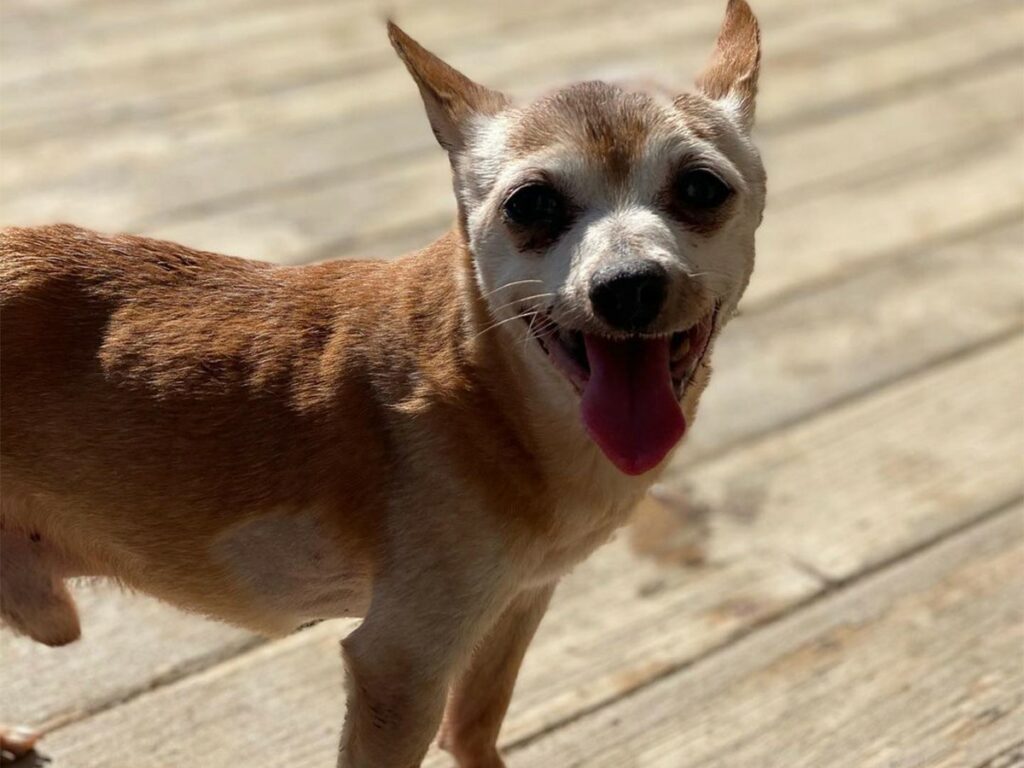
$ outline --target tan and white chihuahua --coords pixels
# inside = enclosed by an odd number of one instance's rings
[[[466,78],[390,24],[390,39],[420,89],[431,125],[451,162],[459,217],[451,232],[423,250],[391,263],[343,261],[283,268],[131,236],[105,236],[66,225],[6,230],[0,242],[2,417],[2,615],[13,628],[48,645],[61,645],[79,637],[79,621],[64,580],[81,575],[107,576],[171,603],[274,636],[326,617],[366,617],[343,643],[350,697],[337,764],[343,768],[407,768],[418,765],[443,720],[441,741],[463,768],[503,765],[495,744],[520,663],[558,579],[611,535],[667,462],[693,416],[708,377],[710,350],[748,283],[765,196],[764,168],[750,140],[759,58],[759,28],[745,0],[730,0],[715,52],[692,94],[632,84],[577,83],[523,106]]]

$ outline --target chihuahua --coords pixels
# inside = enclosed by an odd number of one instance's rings
[[[758,23],[744,0],[730,0],[713,56],[692,93],[633,83],[579,82],[522,105],[465,77],[389,22],[390,40],[418,86],[431,127],[451,163],[458,216],[452,230],[425,249],[392,262],[344,261],[289,267],[249,261],[133,236],[105,236],[68,225],[7,229],[0,240],[2,387],[2,616],[13,629],[51,646],[77,639],[80,621],[64,581],[75,576],[105,576],[176,605],[273,636],[330,617],[365,617],[342,643],[349,701],[337,760],[340,768],[408,768],[419,765],[435,733],[462,768],[503,766],[496,743],[521,661],[559,578],[611,536],[664,467],[691,422],[708,379],[712,346],[748,284],[765,197],[765,171],[750,138],[760,54]],[[31,743],[10,733],[5,743],[13,750]]]

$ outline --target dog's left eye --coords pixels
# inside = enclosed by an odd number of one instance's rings
[[[707,169],[694,169],[681,172],[677,177],[674,184],[674,191],[677,202],[690,209],[707,210],[719,207],[728,199],[732,191],[717,175]]]
[[[505,218],[512,223],[524,228],[554,231],[561,229],[567,217],[567,206],[561,194],[551,186],[541,183],[533,183],[517,188],[506,200],[503,207]]]

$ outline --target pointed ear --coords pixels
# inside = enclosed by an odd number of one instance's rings
[[[465,146],[467,123],[473,115],[496,115],[508,105],[508,99],[502,94],[475,83],[416,42],[393,22],[389,20],[387,27],[390,41],[412,76],[420,91],[432,129],[440,145],[449,152],[462,150]]]
[[[710,60],[702,74],[698,77],[697,88],[712,100],[729,102],[743,130],[748,132],[753,125],[760,59],[760,32],[758,22],[746,0],[728,0],[726,15]]]

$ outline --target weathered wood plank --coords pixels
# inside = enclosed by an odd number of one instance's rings
[[[30,127],[40,132],[77,133],[130,119],[150,119],[228,99],[244,100],[311,85],[336,88],[340,80],[356,75],[373,77],[380,68],[392,69],[393,58],[383,37],[379,15],[371,3],[310,3],[256,6],[249,12],[201,18],[188,28],[164,31],[158,23],[132,36],[81,30],[83,19],[65,29],[39,31],[67,42],[59,47],[51,68],[34,77],[16,70],[29,60],[23,47],[11,63],[15,75],[0,82],[11,104],[4,139],[31,138]],[[520,72],[536,70],[536,62],[575,53],[590,57],[619,53],[638,41],[666,44],[670,33],[678,50],[697,39],[704,43],[697,55],[704,56],[723,14],[719,0],[668,4],[661,0],[638,0],[627,8],[607,0],[595,0],[582,18],[571,3],[525,0],[498,13],[472,0],[449,0],[442,6],[414,0],[391,10],[412,31],[453,56],[465,55],[506,63],[518,59]],[[875,2],[836,3],[810,14],[791,0],[774,0],[758,10],[765,27],[774,34],[793,20],[806,32],[836,32],[835,15],[858,11],[841,37],[867,33],[881,37],[896,21],[914,33],[937,23],[976,18],[1006,5],[1005,0],[988,0],[965,11],[962,5],[940,0],[927,4],[906,0],[893,10]],[[502,36],[480,57],[482,37]],[[370,100],[393,93],[393,89],[375,88]],[[59,59],[77,51],[79,56],[64,64]],[[531,56],[514,56],[526,44]],[[31,27],[20,34],[31,38]],[[572,16],[574,25],[562,23]]]
[[[1018,287],[1024,284],[1024,222],[1015,221],[996,230],[969,237],[956,243],[923,247],[920,251],[878,262],[872,268],[815,291],[796,295],[777,305],[740,314],[728,328],[714,352],[715,376],[701,403],[700,416],[679,457],[688,462],[806,416],[1011,331],[1024,323],[1024,300]]]
[[[356,23],[374,14],[373,0],[350,0],[344,3],[326,3],[321,0],[293,0],[285,5],[259,0],[221,0],[216,5],[200,0],[177,0],[173,3],[152,2],[112,3],[92,2],[69,8],[69,3],[24,4],[6,2],[4,23],[0,30],[0,62],[0,88],[14,95],[33,86],[54,88],[54,102],[66,98],[65,87],[76,83],[95,90],[102,75],[123,79],[129,69],[153,78],[161,75],[154,71],[159,65],[183,64],[194,78],[194,65],[200,62],[210,64],[212,53],[234,54],[257,47],[271,46],[281,38],[295,37],[299,41],[316,37],[316,26],[332,29],[343,23]],[[399,0],[400,11],[410,4],[408,0]]]
[[[40,141],[40,131],[30,131],[31,144],[9,154],[0,170],[5,201],[3,220],[29,222],[53,218],[74,219],[99,228],[151,230],[153,216],[166,217],[171,210],[213,205],[222,208],[251,198],[261,187],[274,195],[305,182],[318,187],[349,174],[364,181],[378,172],[367,165],[385,157],[408,158],[435,149],[412,85],[395,62],[383,71],[388,83],[352,77],[337,83],[347,91],[324,94],[301,109],[288,108],[289,93],[265,99],[272,109],[223,108],[180,120],[174,118],[145,125],[124,121],[99,134],[67,141]],[[1006,9],[972,22],[966,29],[947,22],[932,36],[925,29],[893,39],[888,25],[859,30],[859,46],[843,45],[843,36],[857,29],[855,12],[844,6],[828,13],[805,15],[818,26],[803,21],[773,32],[765,63],[774,87],[763,89],[760,110],[762,125],[769,126],[780,115],[789,123],[802,112],[820,116],[840,105],[863,102],[865,94],[943,73],[954,80],[957,69],[1016,42]],[[621,41],[623,22],[611,17],[600,30],[588,24],[574,33],[572,45],[561,39],[540,40],[530,35],[492,48],[476,74],[501,86],[509,79],[518,91],[573,78],[645,70],[663,76],[695,70],[704,54],[705,42],[680,49],[679,36],[699,21],[686,17],[675,31],[669,18],[650,31],[662,41],[633,37]],[[716,19],[708,18],[701,33],[710,39]],[[435,157],[437,178],[443,178],[445,163]],[[156,98],[162,91],[149,87],[148,98]],[[880,49],[883,53],[876,62],[871,53]],[[394,103],[377,103],[386,94]]]
[[[544,765],[631,768],[731,768],[748,765],[770,768],[972,768],[1009,762],[1024,730],[1024,669],[1020,655],[1024,633],[1024,596],[1021,564],[1024,553],[1024,507],[1020,506],[799,612],[699,664],[552,733],[514,754],[509,762],[513,768]],[[1009,749],[1009,761],[989,761]]]
[[[716,351],[716,374],[682,458],[690,461],[802,417],[1007,332],[1022,321],[1019,291],[1021,227],[1016,223],[949,246],[899,258],[814,294],[805,295],[735,320]],[[147,687],[150,677],[159,677],[166,659],[197,665],[236,643],[234,634],[220,635],[198,618],[185,616],[153,602],[128,601],[114,590],[110,608],[99,597],[84,605],[84,642],[55,652],[0,634],[0,661],[16,671],[0,709],[0,718],[42,724],[62,721],[71,713],[88,710]],[[126,617],[154,633],[128,643],[121,630]],[[678,525],[670,518],[670,531],[659,544],[679,556]],[[955,296],[957,312],[948,311]]]
[[[728,582],[708,582],[691,597],[685,572],[638,558],[622,563],[624,544],[604,550],[571,578],[529,655],[505,737],[517,739],[593,707],[681,666],[804,598],[819,583],[788,563],[790,539],[826,541],[850,551],[846,560],[867,569],[925,544],[945,531],[970,523],[1020,493],[1019,471],[1008,459],[1017,455],[1024,421],[1004,417],[1019,401],[1019,364],[1024,346],[1016,339],[891,387],[863,402],[855,402],[689,472],[696,500],[713,506],[711,556],[698,577]],[[144,766],[176,763],[184,754],[184,733],[191,748],[200,747],[205,766],[233,761],[260,766],[270,753],[277,764],[328,765],[341,703],[340,676],[331,626],[257,651],[53,733],[46,746],[61,766],[99,766],[92,754],[105,742],[104,759]],[[748,488],[753,481],[760,495],[720,502],[708,494],[718,486]],[[803,530],[773,539],[769,525],[786,525],[783,515],[798,520]],[[736,570],[763,563],[771,567],[760,578],[748,573],[735,582]],[[963,413],[980,401],[988,406],[965,420]],[[696,595],[714,595],[715,607],[699,604]],[[724,636],[713,628],[724,618],[732,622]],[[679,620],[696,607],[704,619]],[[921,471],[904,470],[918,456]],[[111,748],[108,733],[125,734]],[[969,403],[955,402],[970,387]],[[745,523],[718,524],[720,517]],[[949,418],[934,418],[939,409]]]
[[[147,688],[173,680],[234,655],[258,642],[252,635],[231,627],[185,614],[152,599],[124,592],[108,584],[79,585],[74,591],[83,626],[83,639],[78,643],[58,649],[46,648],[25,638],[13,636],[5,627],[0,633],[0,723],[28,723],[45,730],[79,718]]]
[[[368,163],[385,155],[400,155],[403,163],[416,162],[409,153],[425,159],[426,177],[400,196],[401,210],[423,218],[423,199],[450,207],[444,165],[426,128],[415,90],[397,65],[388,70],[400,102],[386,109],[368,107],[368,92],[389,92],[350,80],[348,97],[317,100],[319,110],[332,109],[308,129],[292,130],[280,123],[280,99],[272,100],[273,115],[250,115],[227,126],[210,115],[194,131],[174,122],[122,131],[112,129],[87,140],[18,148],[0,164],[4,202],[0,218],[5,224],[69,219],[102,229],[132,229],[149,232],[169,216],[233,209],[258,196],[270,199],[300,190],[303,177],[312,189],[326,189],[317,212],[345,210],[346,193],[330,191],[340,177],[360,184],[387,183]],[[965,30],[942,27],[939,36],[911,36],[883,49],[877,61],[872,48],[845,54],[837,31],[852,28],[857,17],[848,7],[840,18],[818,20],[819,29],[798,24],[769,49],[765,68],[774,86],[763,93],[760,115],[766,129],[777,116],[790,123],[803,112],[820,116],[845,104],[861,103],[867,95],[955,68],[1015,41],[1007,9],[985,17]],[[557,51],[574,71],[561,73],[529,53],[532,41],[528,36],[505,56],[491,51],[485,65],[510,67],[518,89],[523,89],[522,61],[542,69],[540,82],[587,76],[586,65],[554,39],[541,50]],[[659,51],[647,41],[612,57],[621,73],[635,69],[642,60],[660,74],[686,71],[677,58],[703,56],[703,44],[680,54],[675,36]],[[256,242],[280,243],[252,220],[275,221],[277,231],[291,227],[284,209],[268,217],[243,214],[208,226],[233,233],[229,251],[248,252],[247,231]],[[360,236],[344,218],[332,231],[331,239]],[[601,50],[589,36],[581,36],[579,45],[591,55]],[[186,242],[212,246],[181,226]],[[279,256],[273,246],[249,255]],[[621,23],[609,27],[606,36],[620,35]],[[444,219],[425,223],[427,229],[444,226]],[[393,222],[394,227],[408,226],[407,217]],[[862,30],[864,40],[883,44]],[[810,58],[816,61],[813,70],[802,65]],[[374,200],[372,188],[360,196]],[[180,138],[169,142],[169,131]],[[398,249],[382,250],[391,257]],[[1002,96],[992,103],[1007,104]]]
[[[137,3],[135,13],[103,13],[101,9],[84,13],[13,16],[13,28],[0,33],[0,42],[9,41],[14,49],[7,54],[11,64],[0,76],[0,87],[27,108],[31,106],[32,119],[44,121],[46,103],[82,109],[86,127],[103,120],[118,102],[142,97],[142,82],[161,82],[165,106],[202,104],[218,92],[233,99],[252,95],[236,86],[257,81],[280,90],[307,81],[337,79],[390,64],[387,42],[381,46],[383,14],[375,0],[351,0],[342,4],[315,0],[294,0],[286,4],[234,0],[229,4],[192,6],[183,14],[177,4]],[[570,3],[524,0],[498,13],[471,0],[445,0],[443,5],[416,0],[397,0],[386,11],[405,25],[443,40],[450,47],[472,48],[484,36],[500,30],[531,30],[572,14]],[[99,93],[104,79],[110,83],[114,102],[100,105],[89,99]],[[65,41],[49,57],[28,43],[41,40]],[[592,12],[607,12],[612,0],[596,0]],[[639,0],[643,8],[661,0]],[[50,95],[32,94],[32,89],[48,90]],[[246,60],[245,70],[238,69],[238,60]]]
[[[998,754],[976,766],[972,766],[972,768],[1020,768],[1024,767],[1024,738]]]
[[[813,420],[767,436],[690,473],[684,466],[673,466],[666,483],[687,484],[690,503],[720,511],[713,519],[709,560],[733,561],[745,552],[767,550],[783,553],[832,581],[841,581],[894,557],[917,542],[939,536],[991,508],[1003,504],[1024,492],[1020,458],[1024,455],[1024,339],[1019,332],[1013,338],[907,380]]]
[[[245,46],[250,24],[226,24],[242,44],[233,49],[186,50],[174,63],[180,65],[180,73],[160,71],[171,61],[155,61],[151,67],[112,67],[105,74],[116,93],[111,103],[96,103],[95,96],[104,93],[103,84],[86,77],[53,84],[52,96],[30,79],[22,87],[12,83],[5,88],[13,100],[10,119],[2,134],[9,141],[31,140],[32,128],[47,133],[79,133],[109,124],[121,112],[138,121],[209,107],[226,99],[241,102],[262,94],[277,94],[286,113],[306,98],[294,89],[351,93],[359,80],[375,86],[363,92],[363,106],[393,99],[396,89],[381,84],[402,84],[379,16],[367,7],[353,15],[343,4],[332,9],[308,8],[300,15],[308,17],[289,34],[281,35],[279,51],[256,36],[249,48]],[[456,0],[440,9],[421,6],[427,12],[417,25],[415,11],[405,23],[420,36],[436,33],[435,47],[445,38],[456,44],[477,27],[482,33],[503,21],[489,9],[469,0]],[[520,34],[529,41],[531,29],[566,26],[551,21],[570,12],[568,4],[526,0],[519,9],[509,9],[514,34],[516,17],[529,23]],[[591,24],[599,31],[607,24],[606,15],[620,22],[626,17],[610,0],[600,0]],[[706,34],[713,37],[712,3],[706,2],[688,10],[692,24],[706,20]],[[281,24],[298,15],[281,6],[265,22]],[[638,37],[650,35],[650,19],[639,19]],[[664,18],[670,28],[679,28],[680,9]],[[640,8],[657,9],[661,0],[639,0]],[[482,42],[478,38],[460,46],[471,51]],[[147,93],[146,84],[157,81],[162,90]],[[81,111],[81,122],[69,123],[63,119],[74,115]],[[237,60],[244,56],[249,66],[239,71]],[[537,48],[534,55],[550,58],[553,54]],[[334,16],[347,17],[344,24],[336,25]],[[497,49],[498,61],[507,61]],[[720,22],[721,8],[714,8]]]

